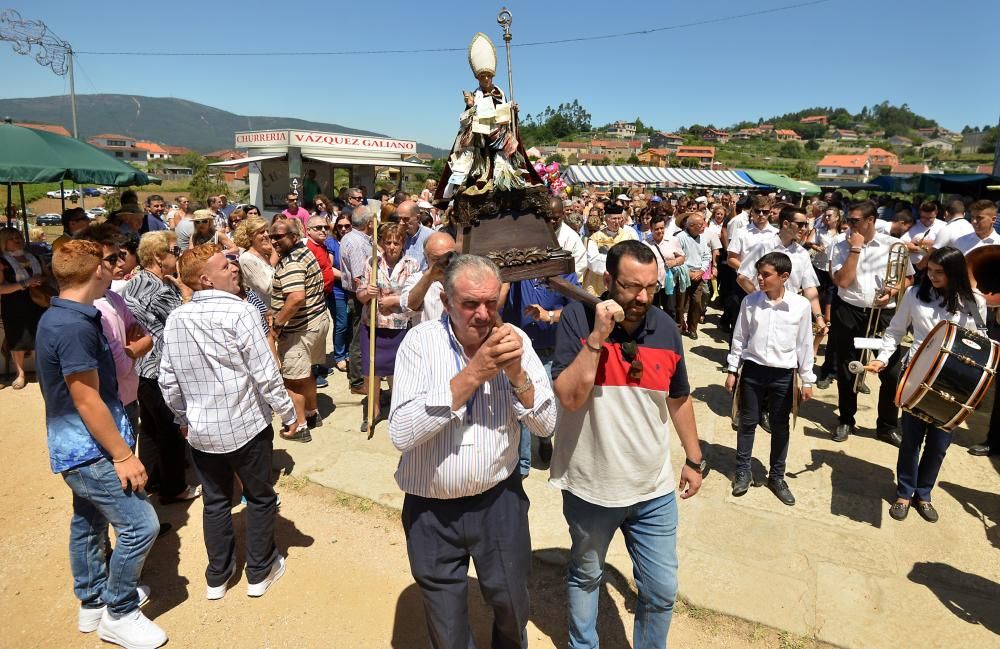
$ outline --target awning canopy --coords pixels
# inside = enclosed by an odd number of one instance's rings
[[[309,154],[303,154],[303,158],[315,161],[324,162],[331,164],[349,166],[357,165],[362,166],[397,167],[407,167],[427,169],[426,165],[396,159],[332,156]]]
[[[268,154],[249,157],[239,158],[231,160],[211,163],[207,166],[231,167],[244,165],[249,163],[278,158],[282,158],[286,155],[283,153],[277,153],[273,154]]]
[[[621,165],[598,166],[578,165],[571,165],[563,168],[562,175],[568,183],[584,183],[610,185],[633,183],[670,186],[695,187],[752,188],[757,186],[747,175],[736,171],[719,171],[695,169]]]
[[[810,182],[793,179],[783,174],[759,170],[745,170],[745,173],[757,184],[770,186],[781,190],[793,192],[805,195],[813,195],[818,194],[822,191],[820,187]]]
[[[144,185],[149,184],[149,179],[145,173],[85,142],[57,134],[18,126],[11,123],[2,123],[0,127],[0,182],[26,184],[68,181],[117,186]]]

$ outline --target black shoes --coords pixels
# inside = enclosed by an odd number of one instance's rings
[[[790,506],[794,505],[796,501],[787,484],[784,479],[778,478],[780,479],[768,479],[767,486],[783,504]]]
[[[762,429],[769,434],[772,434],[771,424],[769,414],[767,411],[762,411],[760,419],[759,424]]]
[[[819,389],[825,389],[829,388],[832,384],[835,377],[832,375],[825,375],[818,379],[815,386]]]
[[[878,432],[876,436],[879,440],[883,441],[898,448],[901,444],[902,440],[901,433],[896,429],[884,432]]]
[[[698,334],[696,330],[690,330],[684,334],[686,335],[686,336],[693,340],[697,340],[698,338]]]
[[[918,513],[923,518],[928,522],[935,523],[939,520],[939,516],[932,504],[928,501],[914,500],[914,506]]]
[[[897,501],[892,504],[889,511],[890,517],[898,521],[902,521],[907,517],[910,507],[910,503],[906,502],[899,502]]]
[[[845,442],[853,431],[853,426],[846,424],[839,424],[836,428],[832,438],[836,442]]]
[[[985,457],[991,455],[992,450],[990,446],[985,444],[977,444],[979,445],[974,445],[968,448],[968,453],[974,456]]]
[[[737,471],[733,484],[732,491],[732,495],[735,497],[739,497],[746,494],[751,484],[751,473],[748,471]]]
[[[306,420],[308,428],[312,429],[320,427],[322,424],[322,419],[318,411],[311,415],[307,415]]]

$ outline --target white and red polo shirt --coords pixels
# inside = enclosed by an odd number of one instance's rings
[[[603,346],[592,392],[582,407],[575,411],[561,410],[557,427],[550,476],[550,483],[590,503],[606,507],[624,507],[669,494],[676,488],[670,458],[670,435],[668,398],[682,398],[690,393],[680,334],[675,322],[660,309],[651,306],[642,325],[631,336],[618,326]],[[552,369],[553,381],[577,357],[593,327],[594,313],[579,303],[572,303],[563,310],[558,328]],[[632,364],[621,344],[635,342],[636,356],[643,364],[640,378],[629,377]]]

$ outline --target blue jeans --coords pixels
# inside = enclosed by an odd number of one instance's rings
[[[947,450],[951,441],[952,435],[903,411],[901,419],[901,433],[902,439],[898,453],[897,468],[897,497],[907,499],[915,498],[925,502],[931,502],[931,491],[935,484]]]
[[[563,490],[563,512],[569,526],[572,543],[567,582],[569,617],[569,649],[594,649],[600,646],[597,630],[599,589],[602,582],[607,551],[616,530],[621,528],[634,568],[633,572],[638,592],[633,635],[634,649],[665,649],[677,588],[677,570],[676,543],[677,511],[674,493],[625,507],[607,508],[587,502]]]
[[[334,346],[334,359],[335,363],[348,359],[348,339],[349,335],[348,320],[348,305],[346,297],[338,299],[331,293],[327,295],[327,306],[331,316],[334,326],[334,334],[333,338]]]
[[[73,492],[73,515],[70,527],[70,559],[75,593],[84,608],[99,608],[106,605],[111,615],[117,618],[138,609],[139,599],[136,590],[144,562],[159,532],[158,517],[144,492],[123,491],[118,477],[111,462],[102,458],[95,462],[63,472],[62,476]],[[109,523],[116,532],[116,543],[110,561],[106,563],[107,529]]]
[[[532,455],[532,435],[529,429],[522,422],[521,427],[521,434],[519,446],[519,471],[522,476],[530,474]],[[550,384],[552,381],[552,362],[554,350],[550,348],[541,350],[537,352],[540,360],[545,368]]]

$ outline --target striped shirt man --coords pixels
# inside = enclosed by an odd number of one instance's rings
[[[428,498],[451,499],[480,494],[508,478],[517,468],[521,421],[535,436],[550,437],[555,429],[557,412],[553,394],[546,372],[525,333],[514,326],[523,343],[522,367],[534,385],[534,407],[528,411],[517,399],[504,372],[482,385],[469,401],[457,410],[452,410],[451,380],[470,362],[454,333],[448,315],[439,319],[422,323],[411,330],[403,340],[397,355],[389,430],[392,443],[403,453],[395,476],[398,485],[406,493]]]
[[[305,302],[284,326],[283,330],[287,332],[305,331],[321,319],[326,317],[325,297],[322,272],[315,256],[303,242],[299,241],[279,261],[275,269],[271,295],[271,312],[278,313],[283,308],[289,294],[299,291],[305,291]]]

